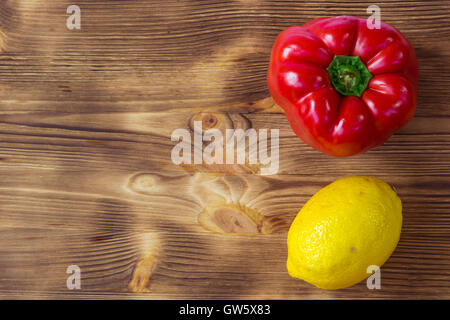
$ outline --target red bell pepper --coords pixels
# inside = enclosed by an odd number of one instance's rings
[[[369,29],[365,19],[349,16],[337,16],[339,17],[315,19],[304,25],[290,27],[278,35],[272,50],[268,72],[268,87],[274,99],[284,110],[293,130],[300,138],[311,146],[327,154],[334,156],[348,156],[364,152],[383,143],[396,131],[407,123],[414,114],[416,104],[418,69],[417,59],[414,50],[408,41],[397,29],[382,21],[380,29]]]

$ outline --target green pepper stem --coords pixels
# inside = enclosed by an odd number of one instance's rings
[[[359,56],[342,56],[336,55],[328,67],[327,70],[329,74],[331,82],[336,90],[343,95],[348,95],[360,97],[366,88],[370,79],[371,79],[372,75],[362,61]]]

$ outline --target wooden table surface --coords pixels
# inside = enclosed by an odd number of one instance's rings
[[[123,1],[55,0],[0,0],[0,298],[119,298],[160,299],[235,298],[239,299],[450,298],[450,1],[378,1],[382,20],[394,25],[408,37],[417,52],[420,67],[418,104],[415,118],[385,144],[362,155],[343,159],[329,157],[307,146],[292,133],[282,112],[272,103],[265,80],[271,46],[277,34],[287,26],[303,24],[311,18],[346,14],[366,17],[367,2],[356,1],[148,0]],[[382,178],[396,187],[404,206],[402,236],[395,252],[381,270],[381,290],[368,290],[365,281],[344,290],[324,291],[289,276],[286,271],[286,234],[290,223],[304,203],[320,188],[340,177],[350,175],[368,175]],[[176,128],[192,129],[193,119],[220,129],[233,128],[280,129],[280,167],[277,175],[261,176],[245,166],[176,166],[170,156],[175,143],[169,137]],[[225,208],[233,213],[221,218],[241,221],[253,216],[255,235],[241,234],[242,229],[230,227],[233,234],[225,234],[214,223],[212,211]],[[67,30],[67,7],[73,3],[81,7],[81,30]],[[81,290],[68,290],[66,268],[75,264],[81,268]]]

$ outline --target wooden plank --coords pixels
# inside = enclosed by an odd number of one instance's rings
[[[99,294],[98,289],[107,294],[128,292],[126,286],[142,246],[142,239],[149,235],[157,235],[162,238],[163,251],[151,282],[149,297],[205,297],[209,298],[247,296],[270,298],[270,292],[280,292],[277,298],[308,297],[353,297],[367,290],[364,284],[334,293],[326,293],[302,282],[290,279],[284,270],[286,227],[273,234],[247,236],[243,235],[222,235],[202,229],[197,222],[197,216],[207,205],[195,191],[189,194],[191,205],[187,205],[175,195],[168,202],[160,183],[156,188],[151,186],[140,197],[120,191],[122,184],[118,183],[107,192],[100,181],[96,184],[79,183],[75,174],[68,178],[80,189],[89,186],[84,192],[70,185],[71,192],[63,191],[64,182],[59,184],[48,174],[41,174],[41,186],[22,187],[20,181],[1,190],[0,205],[2,209],[2,236],[5,243],[17,243],[2,249],[2,269],[6,271],[0,290],[11,290],[11,284],[39,294],[63,294],[66,265],[77,264],[84,270],[82,295]],[[395,253],[383,269],[383,290],[370,295],[376,297],[397,297],[413,292],[409,297],[448,296],[449,279],[448,266],[449,239],[448,232],[448,212],[450,205],[447,196],[449,186],[448,179],[403,177],[392,180],[403,200],[405,219],[402,238]],[[329,179],[323,178],[313,180],[290,175],[266,178],[250,175],[244,177],[250,186],[242,201],[267,217],[275,212],[289,222],[304,202]],[[194,177],[186,174],[176,180],[184,190],[193,190]],[[48,278],[44,286],[40,285],[43,276],[33,278],[33,272],[40,274],[42,269]],[[101,172],[85,172],[86,176],[97,177],[105,174]],[[160,173],[147,173],[147,179],[161,177]],[[190,288],[191,292],[185,292],[182,288]]]
[[[11,113],[0,117],[1,127],[4,137],[0,143],[3,165],[11,167],[20,166],[43,166],[49,169],[62,168],[77,170],[81,168],[103,167],[106,160],[111,168],[128,168],[132,166],[136,171],[145,170],[149,167],[160,167],[166,170],[178,170],[171,160],[171,150],[177,143],[170,140],[173,130],[180,128],[192,130],[192,119],[211,117],[217,120],[215,127],[224,131],[228,128],[280,129],[279,173],[285,174],[316,175],[335,175],[340,172],[344,175],[355,174],[378,175],[383,174],[406,175],[449,175],[450,145],[450,136],[447,117],[435,118],[416,117],[404,128],[383,145],[365,154],[345,159],[332,158],[319,153],[299,140],[293,133],[283,114],[277,113],[256,112],[247,114],[231,112],[208,112],[206,107],[203,111],[177,110],[152,112],[102,113],[69,114],[65,113]],[[271,104],[264,101],[255,105],[271,110]],[[163,122],[170,118],[170,123]]]
[[[325,1],[234,1],[161,1],[135,0],[132,5],[125,1],[96,1],[94,5],[89,1],[78,1],[83,13],[83,28],[79,31],[69,31],[65,25],[65,9],[71,4],[69,0],[45,1],[12,0],[0,5],[0,24],[3,45],[0,60],[0,99],[4,104],[3,109],[32,111],[41,110],[88,112],[100,108],[109,112],[122,111],[144,111],[180,107],[185,108],[257,100],[269,96],[265,80],[270,49],[277,34],[289,25],[302,24],[314,17],[347,14],[366,16],[367,4],[362,2],[332,3]],[[447,103],[450,99],[450,92],[438,89],[449,86],[450,56],[446,49],[450,31],[447,21],[450,9],[447,1],[390,1],[382,3],[383,20],[393,24],[407,36],[417,51],[420,67],[420,84],[421,92],[417,114],[423,116],[449,115]],[[101,102],[102,106],[93,106],[93,102]],[[17,102],[28,102],[18,107]],[[46,102],[37,105],[36,101]]]

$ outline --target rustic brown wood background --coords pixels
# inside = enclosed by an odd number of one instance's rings
[[[331,158],[308,147],[292,133],[283,114],[271,103],[265,79],[271,46],[277,34],[286,27],[304,23],[314,17],[346,14],[364,16],[371,2],[358,1],[146,0],[126,1],[50,0],[0,0],[0,298],[140,298],[144,299],[207,298],[303,299],[318,298],[450,298],[450,1],[378,1],[383,20],[396,26],[409,38],[417,52],[420,68],[420,93],[416,115],[412,121],[385,144],[365,154],[345,159]],[[368,290],[364,282],[343,290],[325,291],[289,277],[285,269],[287,228],[297,212],[312,194],[337,178],[350,175],[367,175],[381,177],[396,187],[404,205],[404,222],[401,240],[394,254],[382,267],[382,290]],[[247,168],[179,167],[171,163],[170,152],[175,143],[169,138],[175,128],[189,128],[194,118],[218,128],[280,128],[280,169],[277,175],[260,177]],[[228,208],[222,219],[249,223],[242,229],[255,231],[255,235],[244,235],[236,225],[227,226],[233,234],[224,234],[210,226],[212,210]],[[82,28],[71,31],[66,28],[66,9],[71,3],[81,6]],[[81,290],[68,290],[66,268],[71,264],[79,265],[82,275]]]

